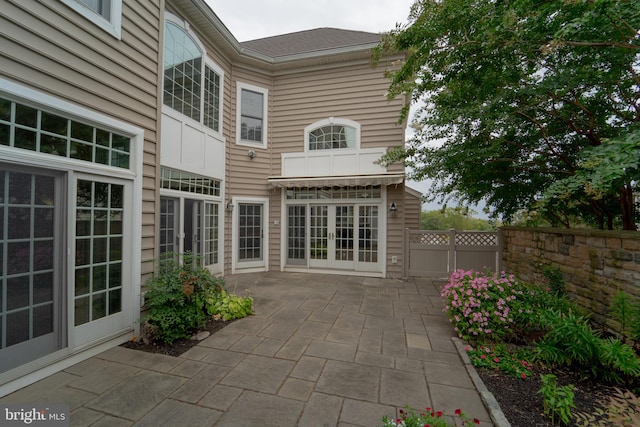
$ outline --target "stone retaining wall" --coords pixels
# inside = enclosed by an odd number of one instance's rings
[[[543,284],[549,281],[543,274],[545,266],[557,267],[562,273],[565,283],[565,288],[570,297],[593,313],[593,321],[619,333],[620,325],[608,315],[614,297],[619,289],[636,298],[640,298],[640,232],[542,228],[502,227],[503,243],[503,268],[508,273],[512,273],[526,282]]]

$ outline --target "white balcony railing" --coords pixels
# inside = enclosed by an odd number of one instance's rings
[[[282,153],[282,177],[306,177],[329,176],[384,174],[387,172],[386,168],[375,163],[378,160],[387,152],[383,146],[379,148],[374,148],[354,150],[323,150],[315,152]]]

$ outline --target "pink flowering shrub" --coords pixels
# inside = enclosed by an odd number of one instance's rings
[[[457,270],[451,276],[449,282],[441,289],[441,296],[446,304],[444,309],[460,338],[480,342],[504,340],[508,335],[516,333],[527,323],[526,319],[534,312],[530,303],[535,293],[512,275],[483,273],[472,271]]]

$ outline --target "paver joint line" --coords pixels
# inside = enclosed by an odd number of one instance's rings
[[[3,398],[0,403],[24,403],[64,398],[69,404],[78,424],[150,424],[167,421],[180,422],[175,412],[188,411],[191,425],[250,426],[267,419],[279,426],[328,425],[378,425],[384,415],[392,415],[407,404],[418,407],[440,405],[444,411],[451,400],[463,400],[485,422],[501,427],[510,426],[495,398],[485,387],[442,311],[437,287],[430,278],[401,280],[323,274],[266,272],[239,274],[227,277],[227,283],[236,285],[236,294],[250,287],[257,312],[254,316],[234,322],[217,334],[213,334],[178,358],[116,347]],[[457,375],[446,375],[449,369]]]

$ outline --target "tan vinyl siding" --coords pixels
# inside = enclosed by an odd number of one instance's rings
[[[274,85],[273,108],[274,112],[270,121],[274,151],[274,175],[280,174],[280,154],[284,152],[304,151],[304,128],[317,121],[331,117],[337,117],[353,120],[361,124],[361,147],[366,148],[402,145],[404,141],[404,126],[397,123],[402,104],[399,100],[387,101],[385,94],[388,89],[388,81],[383,75],[383,70],[371,68],[368,62],[363,63],[285,75],[276,77]]]
[[[142,236],[142,276],[152,271],[155,254],[156,205],[157,201],[156,180],[157,169],[158,63],[161,9],[160,0],[140,2],[123,1],[121,40],[117,39],[58,0],[26,1],[1,0],[0,28],[2,28],[0,60],[0,76],[69,102],[144,129],[143,165]]]
[[[273,95],[273,112],[270,119],[270,129],[273,163],[271,175],[281,175],[281,153],[304,151],[304,128],[317,121],[332,117],[338,117],[355,121],[361,124],[361,148],[386,147],[404,144],[404,125],[397,124],[402,104],[399,100],[388,102],[385,96],[388,86],[388,80],[384,78],[382,69],[372,69],[367,61],[362,63],[288,74],[275,77]],[[388,247],[387,266],[389,277],[399,277],[402,273],[401,264],[391,265],[391,255],[402,257],[402,224],[398,219],[389,218],[387,234]],[[286,224],[271,227],[271,269],[278,269],[280,264],[280,233]],[[272,190],[271,205],[272,218],[280,218],[280,202],[281,192]],[[400,165],[389,168],[390,172],[402,172],[404,168]]]
[[[402,213],[406,209],[404,201],[404,186],[400,185],[399,186],[391,185],[387,187],[387,206],[383,207],[388,210],[388,206],[391,202],[395,202],[399,212],[395,215],[388,214],[387,227],[387,255],[386,259],[387,269],[387,278],[399,278],[403,276],[404,249],[404,216]],[[397,264],[392,264],[392,256],[397,256],[398,260]]]
[[[404,214],[405,228],[409,228],[413,230],[419,230],[421,227],[421,196],[419,196],[412,191],[407,190],[404,195],[405,197],[405,207]]]

